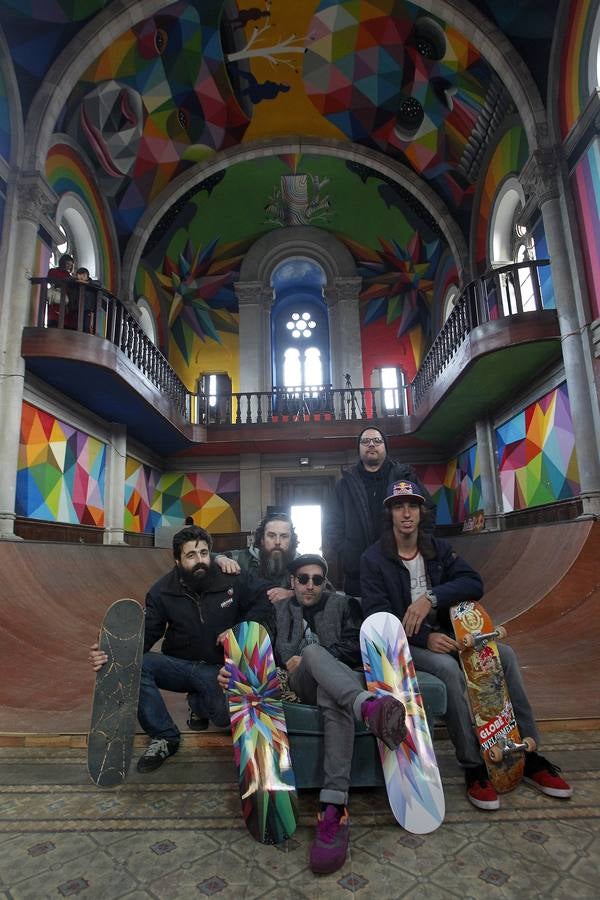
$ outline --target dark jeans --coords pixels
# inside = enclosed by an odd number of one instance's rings
[[[188,702],[194,712],[201,717],[210,719],[217,727],[226,727],[230,721],[225,695],[217,683],[216,679],[220,666],[176,658],[157,652],[146,652],[143,657],[138,714],[138,719],[143,730],[152,738],[162,738],[172,741],[180,741],[180,732],[167,709],[160,691],[164,690],[188,694]]]

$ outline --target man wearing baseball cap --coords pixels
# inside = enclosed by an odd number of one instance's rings
[[[457,653],[458,649],[450,619],[450,607],[462,601],[477,600],[483,595],[483,585],[479,574],[457,555],[447,541],[431,537],[422,527],[426,518],[425,497],[414,482],[403,480],[390,484],[384,501],[384,519],[381,538],[361,556],[362,605],[365,616],[378,611],[392,612],[401,620],[409,640],[415,669],[430,672],[445,682],[447,693],[446,725],[460,765],[464,768],[467,796],[471,803],[481,809],[491,810],[499,808],[498,796],[489,778],[471,722],[471,716],[466,697],[466,686]],[[520,733],[532,737],[539,747],[540,736],[524,686],[516,655],[508,645],[498,643],[500,658]],[[547,795],[560,798],[570,797],[573,791],[559,773],[559,769],[536,752],[525,753],[525,780]]]
[[[382,520],[382,504],[388,484],[400,480],[408,480],[417,483],[431,513],[427,528],[433,528],[435,516],[435,504],[423,485],[419,481],[412,465],[388,457],[388,438],[379,428],[368,426],[362,430],[358,437],[358,463],[348,470],[343,471],[340,479],[336,484],[333,499],[328,509],[325,524],[325,535],[333,549],[339,554],[344,575],[344,591],[353,596],[360,596],[360,578],[359,563],[361,554],[380,537]]]
[[[321,809],[318,813],[316,835],[310,851],[310,865],[313,872],[323,874],[334,872],[345,863],[349,837],[347,804],[354,739],[354,721],[364,722],[389,748],[396,748],[406,736],[404,705],[392,696],[376,698],[366,690],[363,676],[353,668],[362,667],[359,641],[361,613],[358,601],[339,592],[330,592],[325,589],[328,568],[325,559],[317,554],[303,554],[288,564],[294,596],[276,604],[277,630],[275,649],[278,662],[283,664],[289,673],[289,685],[302,702],[317,705],[322,713],[324,725],[323,785],[320,795]]]

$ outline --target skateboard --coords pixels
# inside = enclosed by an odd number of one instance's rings
[[[297,827],[297,799],[280,688],[269,635],[264,627],[255,622],[243,622],[227,632],[224,644],[226,664],[231,673],[227,694],[243,816],[249,831],[257,841],[267,844],[279,844],[291,836]]]
[[[407,737],[396,750],[389,750],[381,741],[377,742],[391,809],[399,824],[412,833],[421,834],[432,832],[442,824],[446,812],[443,789],[418,683],[406,635],[399,619],[391,613],[381,612],[372,614],[363,622],[360,635],[361,650],[368,689],[378,695],[390,693],[404,704],[406,712]]]
[[[122,599],[113,603],[106,612],[100,631],[99,648],[107,653],[108,661],[96,674],[90,729],[88,739],[87,766],[90,776],[97,785],[104,787],[116,786],[125,780],[131,760],[136,723],[143,649],[144,611],[139,603],[131,599]]]
[[[460,647],[459,657],[466,681],[468,699],[474,726],[491,782],[498,793],[508,792],[516,787],[522,779],[524,770],[524,752],[536,749],[532,738],[521,739],[505,680],[496,640],[506,636],[506,630],[501,626],[494,628],[492,621],[482,605],[476,602],[460,602],[450,610],[455,637]]]

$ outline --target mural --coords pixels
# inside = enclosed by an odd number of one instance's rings
[[[585,250],[583,257],[590,299],[592,320],[600,317],[600,139],[596,138],[587,149],[577,164],[571,178],[578,214],[578,222],[583,246]]]
[[[444,464],[434,464],[415,467],[420,478],[437,505],[436,522],[441,525],[455,524],[463,522],[476,511],[483,507],[483,503],[477,446],[473,445]]]
[[[404,190],[368,168],[330,157],[305,154],[258,159],[232,165],[216,178],[202,183],[178,203],[176,221],[169,209],[149,239],[136,276],[136,295],[147,297],[169,342],[169,358],[184,382],[192,390],[201,371],[227,371],[235,391],[239,382],[238,312],[234,286],[245,251],[263,234],[280,226],[271,207],[274,190],[280,190],[282,215],[306,215],[306,209],[326,202],[326,216],[318,223],[348,246],[365,281],[360,301],[363,353],[366,384],[373,368],[383,365],[401,365],[410,379],[417,370],[429,337],[435,270],[446,246],[434,219]],[[311,202],[307,185],[318,186],[320,202]]]
[[[590,96],[590,79],[588,65],[591,56],[594,65],[597,48],[591,46],[598,6],[596,0],[570,0],[568,16],[565,20],[565,30],[563,38],[560,76],[557,81],[559,95],[558,102],[559,125],[561,137],[565,138],[580,116]]]
[[[116,265],[117,253],[113,237],[112,222],[109,211],[98,188],[93,174],[88,164],[74,146],[63,141],[58,141],[51,146],[46,161],[46,176],[50,185],[59,196],[69,192],[76,194],[85,206],[93,224],[100,258],[97,276],[104,286],[115,293],[118,288],[118,271]]]
[[[216,473],[161,473],[131,457],[127,457],[126,464],[124,529],[131,532],[149,534],[158,526],[180,526],[187,516],[193,516],[195,523],[214,533],[235,533],[240,531],[240,477],[238,472]]]
[[[497,447],[504,513],[570,498],[579,493],[579,479],[570,407],[566,384],[563,384],[530,405],[496,430]]]
[[[106,445],[94,438],[24,401],[22,416],[16,494],[16,515],[53,522],[104,527],[104,496]]]

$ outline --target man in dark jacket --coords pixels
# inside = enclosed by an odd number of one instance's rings
[[[344,864],[348,843],[348,792],[354,740],[354,721],[363,721],[390,749],[398,746],[405,736],[405,711],[401,702],[390,696],[375,698],[366,690],[363,676],[352,668],[361,665],[359,638],[361,615],[357,601],[342,594],[324,591],[328,565],[320,555],[304,553],[289,563],[294,596],[276,604],[277,625],[276,657],[288,669],[290,685],[302,702],[317,705],[322,712],[324,725],[323,787],[320,793],[321,811],[318,816],[316,836],[310,851],[310,864],[313,871],[322,874],[335,871]]]
[[[228,726],[229,720],[226,698],[217,683],[217,675],[224,662],[222,643],[225,631],[242,621],[251,619],[272,627],[273,612],[266,596],[266,585],[248,576],[226,574],[210,559],[211,537],[202,527],[188,526],[175,534],[173,540],[174,568],[151,587],[146,597],[144,648],[138,716],[141,727],[152,740],[136,766],[139,772],[153,771],[178,750],[181,733],[167,710],[160,689],[188,694],[191,722],[187,723],[195,730],[207,729],[209,720],[219,727]],[[93,647],[89,657],[96,671],[106,662],[106,655]],[[150,652],[155,643],[163,637],[161,652]]]
[[[398,480],[409,480],[418,485],[431,513],[427,527],[432,529],[435,518],[435,505],[426,489],[419,480],[412,466],[389,458],[387,454],[387,436],[376,427],[366,427],[360,434],[358,440],[359,461],[354,467],[343,472],[335,488],[333,500],[328,511],[325,528],[326,535],[331,546],[340,555],[344,578],[344,591],[353,596],[360,596],[360,558],[362,553],[379,538],[381,531],[383,502],[388,484]]]
[[[381,539],[364,553],[361,560],[362,605],[365,616],[378,611],[392,611],[402,622],[409,640],[416,669],[430,672],[444,681],[447,691],[446,725],[460,765],[465,769],[467,796],[471,803],[481,809],[498,809],[499,801],[482,759],[466,696],[466,687],[450,620],[450,607],[462,601],[477,600],[484,594],[481,577],[443,540],[430,537],[423,529],[425,498],[411,481],[400,481],[389,486]],[[522,735],[531,736],[539,746],[539,733],[524,686],[516,655],[509,645],[498,643],[500,657],[517,724]],[[536,752],[526,753],[525,780],[547,795],[564,798],[571,796],[571,788],[559,774],[559,769]]]

